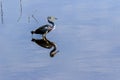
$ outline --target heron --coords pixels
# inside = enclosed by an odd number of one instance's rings
[[[51,23],[49,24],[48,24],[41,26],[35,30],[33,31],[31,31],[32,36],[34,34],[41,34],[43,38],[44,37],[45,37],[47,33],[48,33],[54,29],[55,29],[55,26],[54,21],[58,19],[52,16],[48,16],[47,19],[48,23]],[[51,25],[50,26],[50,24],[51,24]]]

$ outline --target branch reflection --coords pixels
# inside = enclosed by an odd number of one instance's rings
[[[55,54],[59,52],[57,49],[57,45],[53,42],[49,41],[46,37],[42,37],[42,39],[38,39],[32,38],[32,41],[39,45],[40,46],[47,49],[51,49],[53,46],[53,48],[50,52],[50,57],[54,57],[55,55]]]

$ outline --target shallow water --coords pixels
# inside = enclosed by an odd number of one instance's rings
[[[65,1],[64,0],[59,2],[54,0],[50,2],[48,0],[40,1],[38,0],[34,1],[22,0],[23,11],[22,16],[19,22],[17,22],[19,15],[19,1],[15,0],[11,1],[3,0],[4,16],[4,24],[0,24],[1,29],[0,30],[0,80],[119,80],[120,76],[120,48],[120,36],[119,38],[120,30],[119,24],[120,8],[120,1],[116,0],[115,1],[105,0],[98,1],[90,0],[92,1],[87,0]],[[41,25],[46,24],[46,17],[49,15],[55,16],[59,18],[56,22],[56,29],[47,35],[47,39],[57,44],[57,49],[60,51],[52,58],[48,55],[51,49],[47,49],[39,46],[31,41],[32,37],[30,31],[35,29]],[[34,38],[41,39],[41,35],[33,35]],[[31,16],[33,14],[39,22],[38,24]],[[28,22],[28,17],[30,17],[30,22]]]

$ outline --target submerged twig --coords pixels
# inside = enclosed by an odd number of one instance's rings
[[[20,15],[17,21],[18,23],[20,19],[21,19],[22,15],[22,0],[20,0]]]
[[[33,16],[35,15],[32,15],[32,18],[38,23],[39,23],[37,19]]]
[[[3,24],[4,23],[3,16],[3,11],[2,0],[1,3],[1,23]]]

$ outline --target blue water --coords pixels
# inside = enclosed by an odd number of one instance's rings
[[[22,0],[22,4],[23,12],[21,18],[19,22],[17,22],[18,17],[19,19],[20,13],[19,0],[7,1],[9,0],[3,0],[4,20],[4,24],[0,23],[0,80],[119,80],[120,78],[120,40],[120,35],[119,37],[120,31],[120,0],[102,0],[98,1],[92,0],[75,0],[67,1],[63,0],[61,1],[51,0],[53,1],[45,0],[38,0],[32,1],[26,0]],[[59,19],[55,21],[56,29],[48,34],[47,37],[49,40],[57,44],[57,48],[60,52],[55,55],[52,59],[49,55],[50,49],[46,49],[37,45],[31,41],[32,37],[30,31],[35,29],[38,27],[47,23],[46,17],[50,15],[57,17]],[[37,22],[30,16],[34,15],[39,22]],[[41,38],[41,35],[34,35],[33,38]],[[30,22],[28,22],[28,17],[30,17]]]

